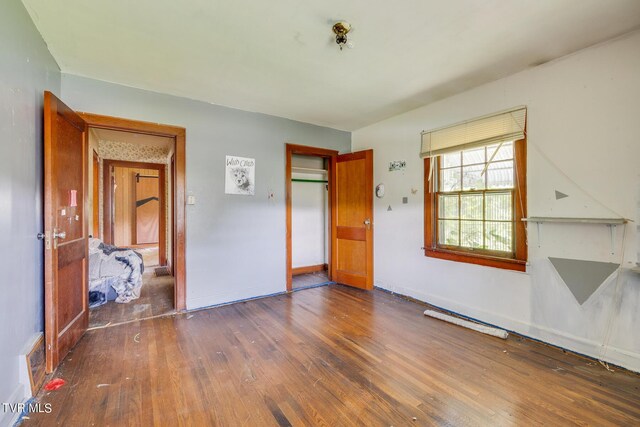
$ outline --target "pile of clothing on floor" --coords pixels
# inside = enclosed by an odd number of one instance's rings
[[[144,268],[142,255],[131,249],[106,244],[99,239],[89,238],[89,304],[91,308],[105,304],[108,300],[114,300],[119,303],[127,303],[135,299],[139,298],[142,285],[142,275]]]

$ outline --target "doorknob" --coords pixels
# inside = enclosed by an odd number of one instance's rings
[[[369,218],[368,218],[364,220],[364,224],[368,230],[369,229],[370,229],[371,222]]]
[[[53,237],[55,239],[65,239],[66,237],[66,232],[62,231],[63,232],[57,232],[54,228]]]

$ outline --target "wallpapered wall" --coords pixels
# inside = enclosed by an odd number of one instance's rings
[[[97,144],[98,148],[97,152],[100,159],[99,174],[99,178],[100,182],[99,187],[99,218],[100,236],[104,228],[104,194],[103,159],[150,163],[158,163],[165,164],[165,200],[170,200],[171,191],[170,186],[170,174],[169,165],[171,156],[173,152],[172,146],[167,148],[120,141],[99,140]],[[167,259],[171,259],[170,254],[172,250],[171,233],[168,231],[171,223],[172,207],[170,202],[166,211],[166,237]]]
[[[98,145],[99,149],[99,154],[101,158],[116,160],[131,161],[151,163],[159,163],[168,164],[170,149],[162,147],[145,145],[127,142],[116,141],[100,140]]]

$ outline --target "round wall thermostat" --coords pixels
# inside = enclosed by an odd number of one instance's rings
[[[376,197],[381,198],[383,198],[385,193],[385,188],[384,184],[381,183],[376,186],[375,191]]]

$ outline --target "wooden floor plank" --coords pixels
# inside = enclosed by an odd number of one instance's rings
[[[515,335],[504,341],[421,315],[425,306],[377,290],[370,292],[332,285],[186,314],[143,320],[123,325],[90,331],[62,363],[56,374],[68,382],[61,390],[39,393],[38,402],[51,404],[52,414],[31,414],[25,425],[179,426],[208,425],[270,426],[305,425],[333,426],[380,425],[640,425],[640,376],[621,370],[611,373],[594,362]]]

